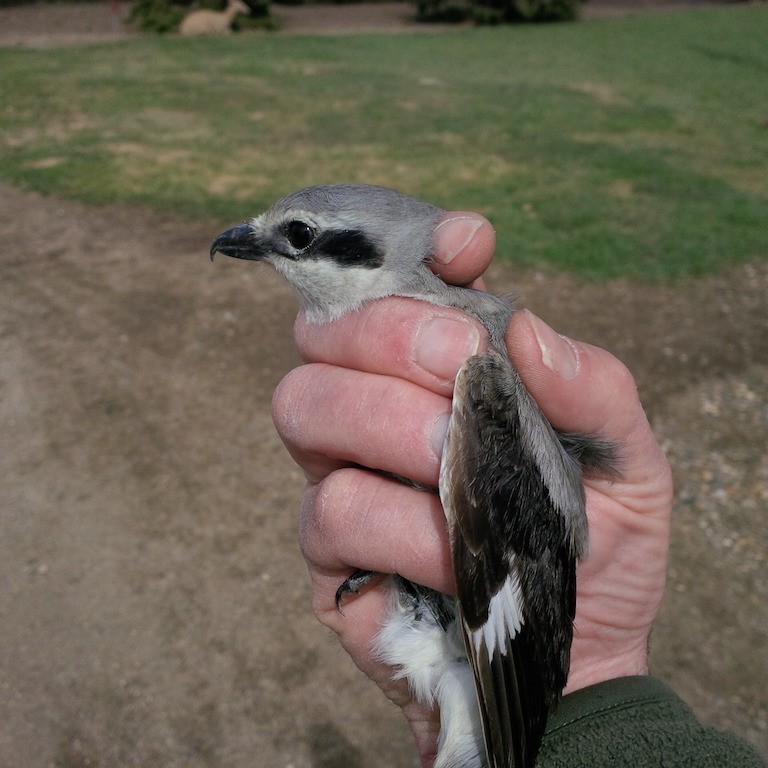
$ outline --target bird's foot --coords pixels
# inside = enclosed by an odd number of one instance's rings
[[[379,575],[378,572],[359,569],[351,574],[339,587],[336,592],[335,599],[336,609],[343,614],[341,603],[345,595],[352,593],[359,594],[360,589],[367,585]]]

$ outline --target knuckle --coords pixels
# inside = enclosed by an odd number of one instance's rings
[[[350,529],[350,520],[354,518],[357,501],[356,478],[358,471],[351,469],[341,469],[332,472],[316,485],[309,486],[303,497],[299,515],[299,543],[302,554],[308,562],[321,567],[336,565],[342,560],[340,553],[344,546],[345,537]]]
[[[301,425],[304,412],[309,366],[302,366],[292,370],[281,379],[274,391],[271,405],[273,422],[281,438],[287,442],[291,442],[301,431]]]
[[[611,383],[612,390],[620,396],[639,400],[637,385],[635,378],[630,369],[620,360],[612,355],[608,355],[607,360],[607,366],[606,374]]]

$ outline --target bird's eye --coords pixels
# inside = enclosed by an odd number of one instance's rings
[[[301,221],[290,221],[285,228],[285,233],[288,240],[293,247],[299,250],[306,248],[313,240],[315,236],[315,232],[312,227]]]

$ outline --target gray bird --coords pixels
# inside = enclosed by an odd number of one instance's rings
[[[506,352],[505,333],[513,308],[508,301],[483,292],[446,284],[429,269],[434,228],[445,211],[387,188],[361,185],[331,185],[306,188],[282,199],[263,214],[216,237],[209,252],[269,263],[293,285],[310,322],[328,322],[372,300],[396,294],[462,310],[482,322],[489,334],[488,351],[468,359],[456,377],[450,421],[440,467],[439,492],[448,525],[457,592],[455,600],[394,575],[390,612],[377,638],[375,653],[394,668],[394,677],[407,679],[414,696],[424,703],[439,705],[441,723],[435,768],[530,768],[536,760],[548,715],[559,700],[568,676],[576,598],[575,562],[586,553],[588,537],[582,470],[613,472],[615,451],[610,444],[589,436],[558,432],[551,427],[522,383]],[[338,589],[337,604],[377,575],[358,569]]]

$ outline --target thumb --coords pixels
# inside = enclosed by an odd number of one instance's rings
[[[559,334],[528,310],[522,310],[513,314],[507,333],[507,343],[510,355],[525,385],[553,426],[559,430],[596,435],[615,443],[619,448],[622,478],[634,485],[655,485],[668,474],[667,462],[653,435],[638,395],[635,382],[627,367],[607,351],[588,344],[571,340]]]
[[[507,333],[507,343],[510,355],[526,386],[552,424],[560,430],[581,432],[616,438],[625,437],[637,421],[645,421],[634,381],[628,369],[616,358],[606,351],[588,344],[574,341],[558,333],[527,309],[513,314]]]

